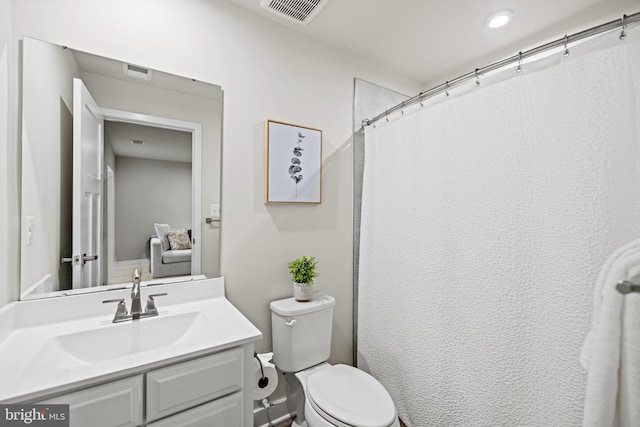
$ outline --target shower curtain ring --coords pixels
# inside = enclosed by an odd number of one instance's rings
[[[479,87],[480,83],[478,73],[479,69],[477,67],[475,70],[476,83],[475,81],[477,87],[478,85]]]
[[[389,121],[388,114],[389,114],[387,109],[385,112],[385,119],[387,123]]]
[[[517,73],[520,73],[522,70],[521,64],[522,62],[522,54],[521,50],[518,54],[518,66],[516,70]]]
[[[448,89],[449,91],[449,81],[446,81],[445,93],[447,97],[450,95]]]
[[[564,40],[564,45],[565,49],[564,54],[565,57],[569,56],[568,43],[568,37],[565,33]]]
[[[418,95],[419,103],[420,107],[424,107],[424,98],[425,92],[420,92]]]
[[[619,37],[620,40],[625,40],[627,36],[625,30],[626,32],[627,25],[625,22],[627,16],[625,13],[621,19],[621,24],[622,30]]]

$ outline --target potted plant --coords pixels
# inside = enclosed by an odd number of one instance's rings
[[[303,256],[288,263],[288,267],[293,281],[294,298],[298,301],[303,302],[309,302],[313,297],[314,289],[313,285],[315,277],[318,277],[317,268],[317,261],[315,257],[309,257]]]

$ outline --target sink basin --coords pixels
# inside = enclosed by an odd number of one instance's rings
[[[154,350],[172,345],[180,341],[184,342],[197,339],[211,330],[209,323],[204,315],[198,312],[190,312],[171,315],[163,315],[115,324],[111,324],[94,329],[60,336],[53,338],[54,345],[70,355],[82,361],[91,363],[104,361],[146,351]]]

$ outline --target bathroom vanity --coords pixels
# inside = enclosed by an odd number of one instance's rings
[[[126,289],[14,303],[0,310],[0,399],[1,403],[70,404],[70,426],[148,426],[152,427],[201,425],[216,426],[253,426],[251,372],[254,344],[263,335],[224,296],[224,278],[216,278],[184,283],[141,287],[142,297],[167,292],[166,296],[158,297],[155,302],[159,312],[158,316],[117,323],[113,323],[116,306],[102,301],[124,298],[128,307],[131,289]]]

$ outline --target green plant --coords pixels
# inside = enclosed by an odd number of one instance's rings
[[[319,276],[316,270],[317,268],[317,261],[315,257],[309,257],[303,256],[288,263],[289,271],[294,282],[308,285],[313,284],[314,278]]]

